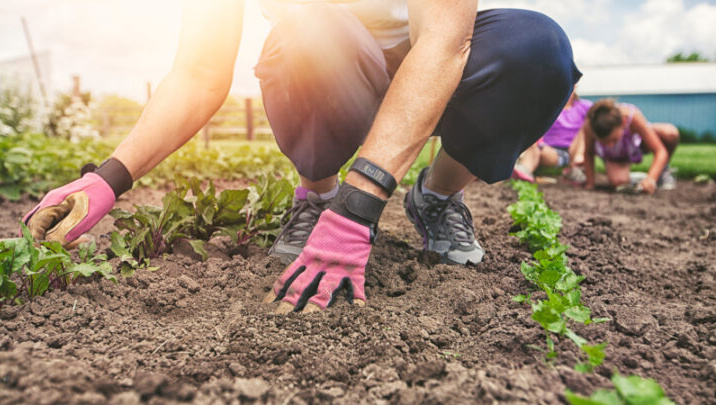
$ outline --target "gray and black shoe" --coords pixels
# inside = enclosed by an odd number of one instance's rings
[[[292,207],[284,216],[282,222],[282,229],[280,233],[269,251],[269,255],[279,258],[284,264],[290,264],[299,256],[307,241],[322,212],[330,205],[331,199],[323,200],[316,193],[309,191],[305,200],[298,199],[294,198]]]
[[[442,200],[433,195],[423,194],[422,185],[428,168],[424,168],[420,174],[415,184],[405,196],[404,201],[404,208],[409,219],[423,238],[423,250],[434,251],[442,255],[446,262],[458,264],[477,264],[483,259],[484,251],[475,238],[473,221],[470,211],[463,202],[459,193],[450,197],[446,200]]]
[[[676,180],[673,174],[674,171],[675,170],[667,166],[660,175],[657,185],[660,190],[674,190],[677,184]]]

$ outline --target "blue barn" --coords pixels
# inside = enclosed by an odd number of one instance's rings
[[[578,94],[584,98],[592,100],[608,97],[613,97],[619,101],[637,105],[650,122],[669,122],[681,128],[693,131],[702,138],[706,133],[716,137],[716,63],[675,63],[673,64],[621,66],[586,67],[581,68],[584,75],[577,87]]]

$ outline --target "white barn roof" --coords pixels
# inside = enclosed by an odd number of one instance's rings
[[[634,95],[716,93],[716,63],[673,63],[669,64],[616,66],[580,67],[584,75],[580,81],[577,88],[580,95],[588,96],[593,95]]]

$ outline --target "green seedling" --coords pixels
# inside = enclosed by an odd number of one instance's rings
[[[646,379],[636,375],[625,377],[621,376],[619,373],[615,373],[611,380],[614,386],[614,390],[597,390],[588,398],[582,397],[566,389],[565,396],[568,402],[573,405],[674,405],[674,402],[669,399],[660,385],[654,379]]]
[[[547,359],[553,359],[557,357],[554,340],[550,334],[567,338],[580,348],[585,361],[575,366],[578,371],[591,372],[597,366],[601,365],[605,357],[604,350],[606,343],[591,345],[570,328],[570,324],[582,324],[586,325],[597,322],[605,322],[605,318],[592,319],[590,309],[581,302],[581,283],[585,278],[576,274],[569,268],[566,253],[569,247],[560,243],[558,237],[562,224],[561,217],[546,205],[536,185],[519,181],[511,183],[518,194],[518,201],[511,205],[507,209],[519,231],[511,233],[528,246],[533,253],[533,262],[521,262],[521,273],[540,293],[514,296],[512,301],[529,304],[532,310],[532,319],[541,325],[545,331],[547,348],[545,351]]]
[[[116,283],[116,278],[112,273],[112,267],[106,260],[106,255],[96,253],[96,246],[94,242],[79,245],[79,261],[75,262],[69,253],[57,242],[36,242],[25,225],[21,223],[22,233],[22,238],[7,239],[0,241],[0,307],[9,303],[20,304],[24,303],[26,299],[31,300],[35,297],[43,295],[46,291],[56,289],[64,290],[81,277],[88,277],[97,274]]]

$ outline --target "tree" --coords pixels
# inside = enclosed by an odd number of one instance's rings
[[[667,59],[667,63],[682,63],[705,62],[709,62],[709,59],[700,55],[698,52],[693,52],[688,55],[686,55],[680,52],[672,56]]]

